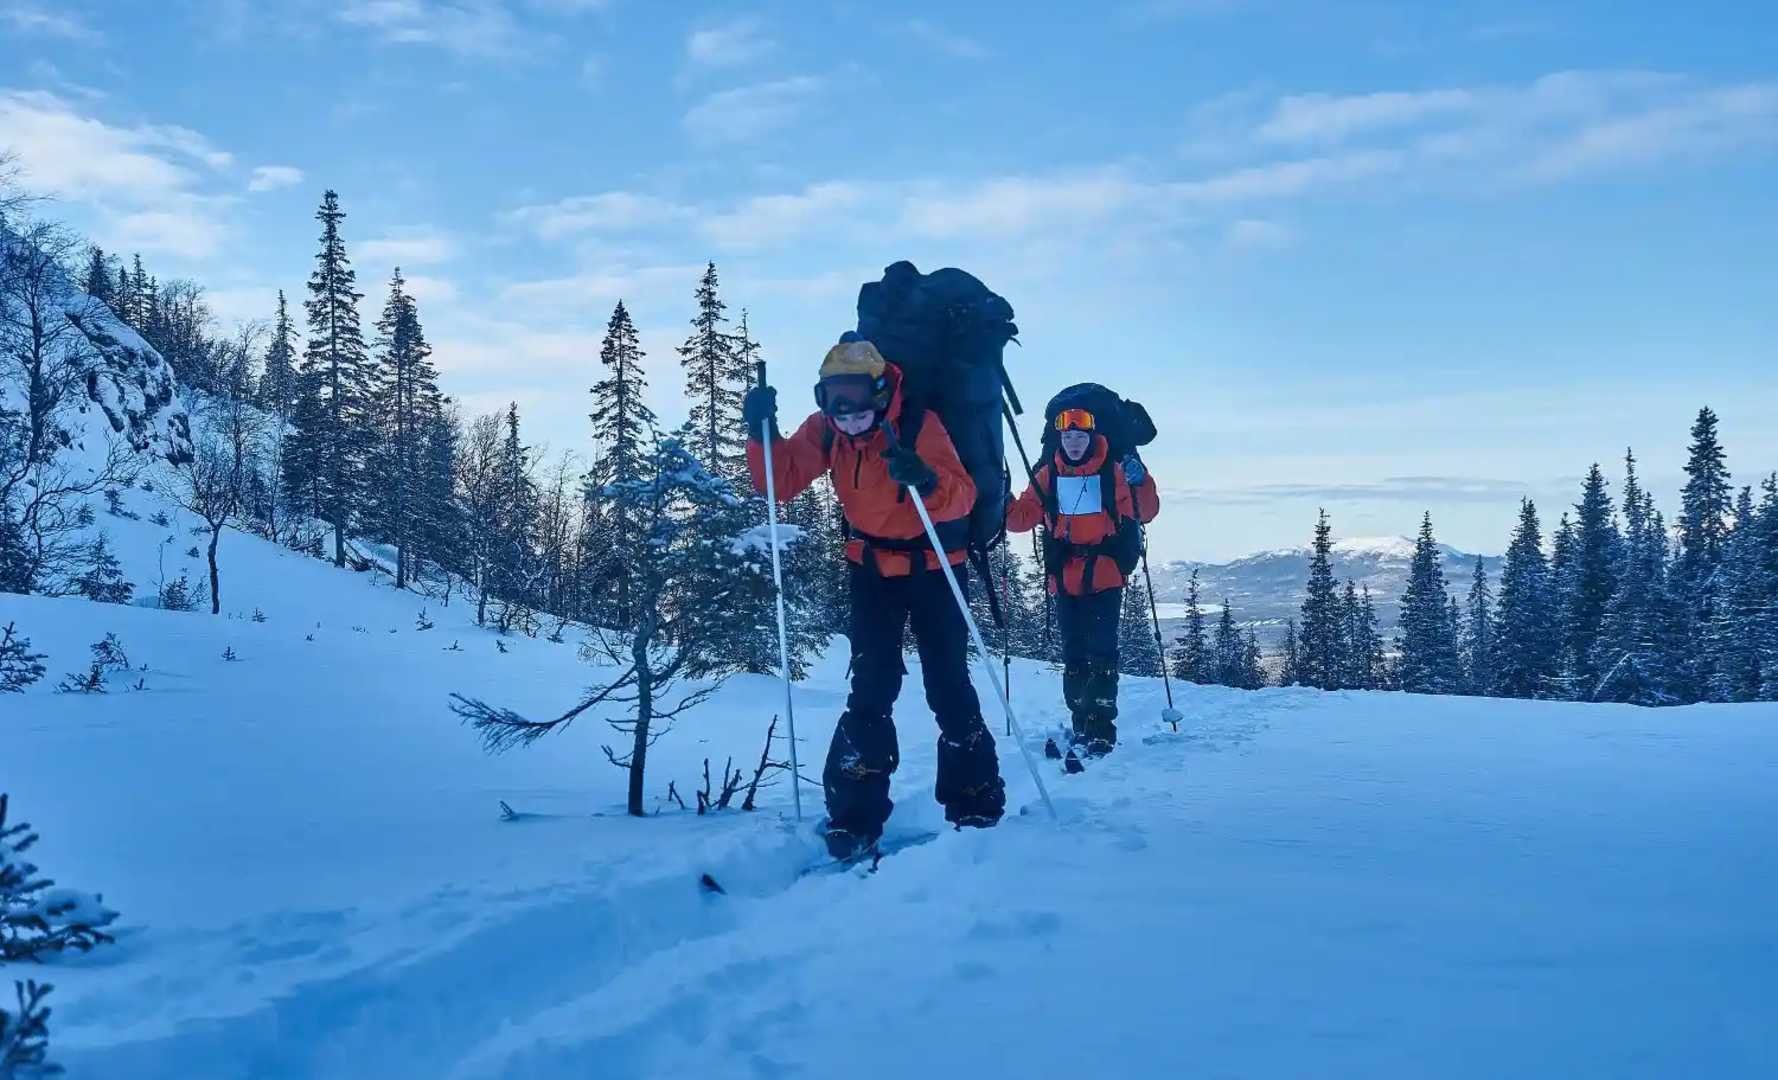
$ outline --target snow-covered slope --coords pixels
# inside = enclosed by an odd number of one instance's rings
[[[264,611],[265,621],[0,595],[0,622],[16,619],[59,674],[83,664],[89,642],[115,631],[147,688],[89,697],[34,691],[0,699],[0,785],[43,834],[37,861],[63,884],[98,891],[124,915],[119,944],[30,973],[57,983],[53,1054],[79,1077],[1230,1076],[1762,1076],[1778,1071],[1778,928],[1778,706],[1659,710],[1375,694],[1175,688],[1188,719],[1177,735],[1159,725],[1160,686],[1127,682],[1123,747],[1084,777],[1047,776],[1063,820],[1049,823],[1009,739],[999,747],[1015,813],[996,831],[949,834],[891,856],[876,876],[799,875],[818,845],[788,822],[789,790],[774,788],[760,814],[621,816],[622,778],[597,749],[612,733],[591,719],[536,747],[489,759],[445,707],[453,689],[539,713],[565,704],[593,676],[571,643],[509,638],[504,654],[459,602],[416,629],[417,598],[245,537],[228,537],[229,612]],[[694,789],[703,757],[752,762],[781,691],[769,678],[739,678],[653,750],[649,793]],[[934,829],[932,728],[919,705],[917,665],[899,711],[904,748],[893,833]],[[815,773],[844,694],[842,649],[797,690],[804,768]],[[1063,717],[1055,674],[1020,663],[1013,692],[1034,738]],[[720,897],[698,888],[705,871],[728,888]],[[499,799],[534,816],[500,821]]]

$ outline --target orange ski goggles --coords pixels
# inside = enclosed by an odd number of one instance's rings
[[[1059,411],[1054,420],[1054,426],[1057,431],[1077,430],[1090,432],[1094,430],[1095,426],[1093,415],[1085,409],[1077,408],[1070,408]]]

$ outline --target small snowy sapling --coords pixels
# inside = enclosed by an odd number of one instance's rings
[[[22,693],[25,688],[41,679],[46,672],[41,662],[46,656],[31,652],[29,639],[18,633],[15,624],[9,622],[0,633],[0,693]]]
[[[47,1060],[49,1008],[41,1004],[53,988],[49,985],[27,980],[14,983],[18,1010],[16,1016],[0,1006],[0,1080],[28,1080],[61,1075],[63,1070]]]
[[[418,614],[416,621],[416,631],[428,631],[434,628],[434,624],[429,618],[426,610],[423,607]]]
[[[130,671],[131,665],[122,646],[114,633],[108,633],[105,638],[91,646],[93,659],[87,671],[69,673],[57,689],[64,693],[102,693],[106,692],[105,677],[109,673]]]
[[[8,796],[0,793],[0,961],[32,960],[69,949],[84,952],[113,939],[102,930],[116,920],[118,914],[104,907],[101,896],[55,887],[52,880],[37,877],[38,868],[23,856],[40,838],[24,822],[10,827],[6,824]]]

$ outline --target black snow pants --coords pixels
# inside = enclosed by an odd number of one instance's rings
[[[958,825],[987,826],[999,821],[1006,801],[993,737],[982,718],[979,700],[968,675],[968,629],[941,572],[921,569],[917,555],[913,575],[891,578],[856,564],[850,569],[851,692],[835,731],[822,774],[831,829],[843,829],[868,842],[880,836],[893,805],[889,795],[890,779],[900,760],[892,711],[906,671],[902,657],[903,628],[910,622],[921,662],[926,698],[940,728],[935,796],[944,807],[946,820]],[[967,596],[968,580],[964,566],[954,567]]]
[[[1123,588],[1115,588],[1080,596],[1061,594],[1056,597],[1058,623],[1063,645],[1065,701],[1070,710],[1076,743],[1083,743],[1090,754],[1108,753],[1117,740],[1118,648]]]

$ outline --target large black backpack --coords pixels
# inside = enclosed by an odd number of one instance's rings
[[[1139,522],[1121,517],[1116,508],[1116,466],[1140,447],[1152,442],[1158,433],[1146,408],[1097,383],[1082,383],[1068,387],[1054,396],[1046,406],[1042,462],[1054,462],[1059,451],[1059,435],[1054,426],[1055,417],[1065,409],[1082,408],[1094,416],[1095,430],[1107,440],[1108,452],[1099,472],[1101,487],[1101,504],[1116,522],[1114,535],[1098,545],[1069,545],[1057,539],[1053,527],[1046,529],[1045,563],[1049,574],[1058,576],[1071,553],[1087,557],[1087,588],[1091,589],[1091,575],[1098,554],[1111,556],[1127,580],[1142,557],[1142,530]],[[1059,513],[1056,497],[1058,486],[1052,475],[1049,492],[1043,497],[1046,521],[1054,523]]]
[[[882,281],[863,284],[857,301],[858,336],[871,341],[882,355],[903,372],[904,415],[914,418],[903,427],[916,431],[922,411],[938,414],[976,488],[976,500],[968,521],[968,543],[980,553],[1002,535],[1006,494],[1002,400],[1004,348],[1017,334],[1011,305],[966,271],[948,267],[924,275],[911,263],[903,260],[886,268]]]

